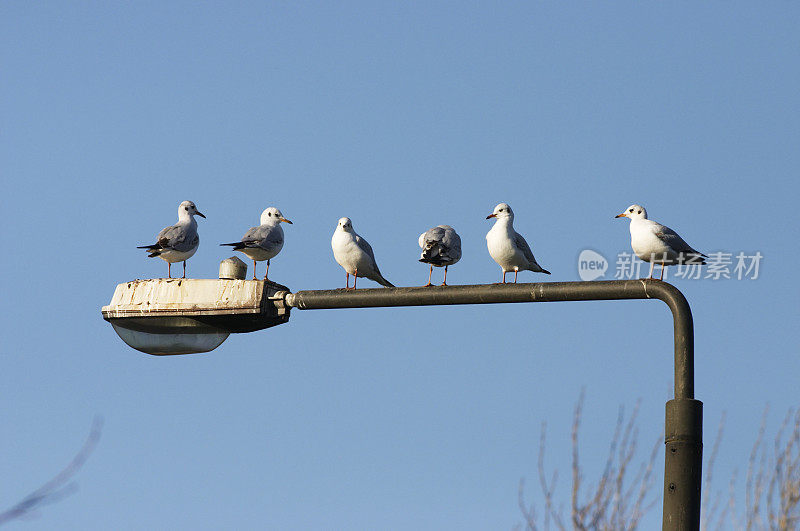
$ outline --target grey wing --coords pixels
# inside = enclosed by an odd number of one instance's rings
[[[443,242],[445,238],[446,234],[446,230],[443,226],[438,226],[428,230],[425,234],[424,240],[427,242],[433,241],[434,242]]]
[[[520,249],[523,253],[527,260],[532,263],[537,263],[531,249],[525,239],[519,234],[515,232],[514,242],[516,247]]]
[[[260,241],[263,237],[260,233],[261,226],[251,228],[245,233],[241,239],[241,243],[250,244],[254,242]]]
[[[655,235],[677,253],[687,253],[705,256],[704,254],[694,249],[687,243],[673,230],[668,227],[658,224],[656,228]]]
[[[242,240],[246,247],[259,247],[268,251],[272,250],[283,243],[283,237],[280,231],[273,227],[260,226],[251,228],[243,237]]]
[[[423,249],[423,256],[427,256],[428,260],[442,255],[444,250],[443,248],[445,235],[445,228],[438,226],[430,229],[423,234],[421,240],[421,246]]]
[[[184,252],[191,250],[199,241],[199,237],[196,231],[191,231],[188,226],[174,225],[165,228],[159,233],[157,243],[162,249],[169,249],[177,251]]]
[[[260,243],[259,246],[267,251],[271,251],[278,247],[282,246],[284,240],[282,230],[279,230],[279,227],[274,227],[268,230],[267,230]]]
[[[355,241],[358,247],[369,256],[372,262],[374,276],[368,273],[364,276],[373,280],[387,287],[394,287],[394,285],[384,278],[381,273],[374,256],[374,253],[370,245],[366,240],[355,234]]]
[[[443,232],[441,240],[444,250],[443,254],[451,261],[454,263],[460,259],[462,254],[461,249],[461,241],[460,237],[455,230],[448,226],[442,228],[442,232]]]
[[[355,240],[358,247],[363,251],[371,258],[373,263],[377,270],[377,264],[375,260],[374,253],[369,243],[363,238],[357,235],[356,234]]]

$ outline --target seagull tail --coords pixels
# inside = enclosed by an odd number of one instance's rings
[[[705,254],[698,252],[691,252],[693,253],[688,253],[680,257],[679,263],[690,265],[705,265],[706,263],[705,259],[708,258]]]
[[[156,257],[160,256],[163,251],[163,249],[160,245],[156,244],[141,246],[137,246],[137,249],[144,249],[148,253],[148,257],[153,258],[151,257]]]
[[[394,288],[395,286],[387,280],[381,275],[379,274],[375,280],[377,282],[385,287],[389,287]]]
[[[234,247],[234,250],[238,250],[244,248],[245,244],[244,243],[240,241],[241,242],[225,243],[220,244],[220,246],[230,246]]]

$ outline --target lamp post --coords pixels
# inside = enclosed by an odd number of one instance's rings
[[[150,354],[164,355],[203,352],[216,348],[231,333],[250,332],[288,322],[291,308],[302,310],[472,304],[585,301],[639,299],[657,299],[666,303],[672,312],[674,332],[674,398],[666,403],[665,426],[665,468],[662,529],[671,531],[699,529],[701,501],[702,435],[702,402],[694,399],[694,346],[692,314],[687,300],[679,290],[666,282],[650,279],[618,281],[568,282],[367,289],[349,291],[337,290],[302,291],[291,293],[288,288],[272,282],[242,279],[241,271],[232,279],[221,270],[220,280],[160,279],[133,281],[119,285],[110,304],[102,309],[104,318],[110,322],[122,339],[134,348]]]
[[[666,303],[672,312],[674,332],[674,398],[666,403],[665,426],[665,468],[662,530],[699,530],[700,515],[702,454],[702,402],[694,399],[694,343],[692,314],[687,300],[679,290],[670,284],[656,280],[638,280],[485,285],[375,289],[365,289],[346,292],[341,290],[300,291],[296,293],[282,293],[286,306],[302,310],[467,304],[585,301],[639,299],[657,299]]]

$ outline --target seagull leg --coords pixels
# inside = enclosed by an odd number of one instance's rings
[[[270,262],[269,258],[267,261],[267,265],[264,279],[266,282],[268,273]]]
[[[518,271],[516,268],[514,272],[515,273],[514,278],[514,282],[516,285],[517,281],[517,277]]]
[[[446,278],[447,274],[448,266],[445,266],[444,276],[444,280],[443,281],[442,286],[446,286]]]
[[[253,259],[253,280],[257,280],[256,271],[256,261],[257,260]]]
[[[433,268],[433,265],[430,265],[429,278],[427,284],[422,287],[428,287],[432,286],[431,280]]]
[[[353,275],[354,277],[354,284],[352,288],[349,287],[349,273],[346,272],[346,284],[345,291],[355,290],[356,289],[357,275],[357,270],[355,270]]]
[[[172,263],[168,262],[168,278],[171,278],[171,264]]]
[[[659,280],[662,280],[663,282],[664,268],[664,264],[662,261],[661,268],[661,274]]]
[[[182,278],[185,279],[186,277],[186,262],[184,259],[183,264],[183,273]]]

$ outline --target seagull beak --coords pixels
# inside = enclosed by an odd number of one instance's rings
[[[485,218],[487,219],[494,218],[498,217],[494,213],[489,215]]]
[[[205,220],[206,216],[205,215],[198,211],[195,211],[196,215],[198,215],[204,218]]]
[[[615,218],[626,217],[627,217],[627,215],[624,211],[623,213],[616,215]]]
[[[279,221],[291,224],[293,224],[293,222],[285,218],[281,217],[280,216]]]

